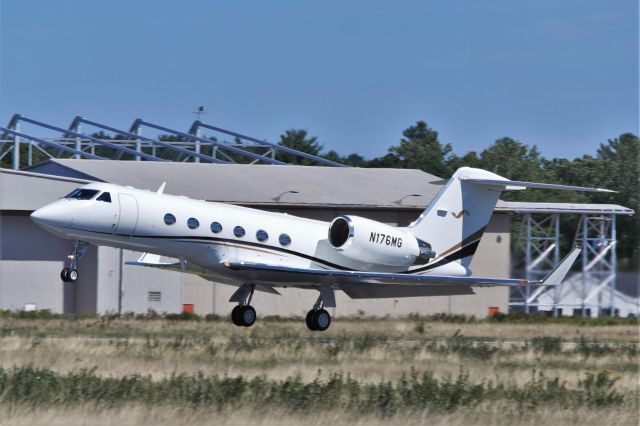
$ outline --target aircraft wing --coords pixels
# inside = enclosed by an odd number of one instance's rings
[[[353,298],[403,297],[469,294],[474,294],[472,287],[543,285],[557,285],[561,283],[582,249],[576,248],[546,277],[538,281],[515,279],[425,275],[417,275],[398,273],[385,273],[295,268],[277,265],[236,262],[237,263],[224,262],[226,267],[244,275],[247,281],[267,284],[277,286],[289,285],[293,287],[308,287],[331,286],[341,289]]]

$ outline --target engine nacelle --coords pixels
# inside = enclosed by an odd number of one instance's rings
[[[394,227],[372,220],[356,216],[341,216],[334,219],[330,225],[328,237],[331,245],[345,256],[356,261],[394,266],[407,266],[426,263],[435,256],[429,244],[417,238],[410,233]]]

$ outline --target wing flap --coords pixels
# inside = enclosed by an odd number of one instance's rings
[[[322,284],[330,285],[337,284],[362,284],[397,285],[403,284],[410,287],[490,286],[519,286],[533,283],[527,280],[450,276],[422,275],[414,275],[406,273],[387,273],[310,269],[296,268],[274,265],[247,263],[233,263],[227,262],[223,264],[228,268],[240,272],[245,272],[248,279],[271,282],[276,284],[284,282],[315,285]]]
[[[355,299],[388,298],[418,297],[427,296],[438,296],[465,295],[476,294],[471,286],[431,286],[427,287],[423,286],[419,287],[414,285],[397,284],[393,285],[384,285],[373,283],[356,284],[350,283],[339,284],[339,288],[345,292],[350,298]]]

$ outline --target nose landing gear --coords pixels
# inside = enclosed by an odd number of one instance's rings
[[[72,251],[70,255],[68,255],[68,267],[66,267],[61,271],[60,276],[63,282],[73,282],[77,281],[78,277],[77,264],[81,257],[85,254],[87,247],[87,243],[85,242],[74,240],[72,244]]]

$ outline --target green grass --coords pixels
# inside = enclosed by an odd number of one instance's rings
[[[487,382],[473,383],[464,369],[455,377],[437,378],[428,372],[418,374],[415,370],[393,382],[363,383],[348,376],[333,374],[327,380],[318,379],[306,383],[299,377],[289,377],[283,380],[271,380],[261,376],[252,378],[196,375],[171,375],[156,381],[149,376],[133,375],[112,378],[97,376],[93,370],[81,370],[60,374],[49,369],[27,366],[8,369],[0,368],[0,402],[7,404],[24,404],[42,407],[49,405],[64,405],[90,402],[99,405],[111,406],[134,402],[152,405],[166,403],[213,407],[217,409],[238,408],[247,405],[286,411],[320,411],[334,409],[387,416],[403,410],[454,410],[462,406],[469,407],[489,401],[507,400],[514,403],[521,409],[532,410],[541,404],[553,404],[567,408],[596,408],[622,404],[626,398],[632,402],[637,395],[622,393],[615,389],[616,377],[606,370],[595,373],[587,373],[576,388],[570,388],[558,378],[547,378],[542,372],[533,372],[530,380],[522,385]]]

